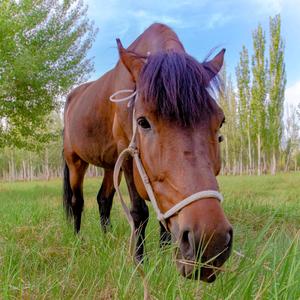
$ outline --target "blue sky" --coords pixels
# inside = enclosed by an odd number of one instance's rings
[[[146,1],[142,0],[106,0],[85,0],[89,7],[88,12],[89,18],[94,21],[99,30],[96,40],[89,54],[94,57],[95,69],[92,79],[97,78],[114,66],[118,58],[115,40],[116,36],[122,39],[123,45],[127,46],[150,25],[155,22],[160,22],[171,26],[178,35],[185,47],[186,51],[200,61],[204,59],[211,49],[217,47],[226,49],[226,63],[228,71],[235,81],[234,71],[239,59],[239,53],[243,44],[252,52],[252,32],[260,22],[266,32],[267,40],[269,35],[268,29],[269,17],[280,12],[282,19],[282,35],[286,45],[285,56],[287,79],[286,99],[288,103],[296,104],[300,103],[300,0],[213,0],[171,0],[167,1],[161,0]]]

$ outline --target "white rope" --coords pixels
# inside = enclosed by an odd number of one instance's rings
[[[223,202],[223,197],[218,191],[212,190],[206,190],[204,191],[198,192],[189,196],[178,203],[162,215],[162,218],[166,220],[178,212],[183,208],[193,202],[196,201],[207,198],[214,198],[220,201],[221,202]]]
[[[124,90],[120,90],[112,94],[109,98],[110,101],[116,103],[123,102],[133,98],[137,93],[138,92],[130,89],[122,89]],[[118,99],[115,99],[115,97],[121,94],[123,94],[124,93],[132,93],[129,96]]]

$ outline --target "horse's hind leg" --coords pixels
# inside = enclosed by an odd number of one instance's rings
[[[105,233],[110,225],[110,213],[115,192],[115,190],[113,184],[113,170],[111,170],[105,169],[104,173],[104,177],[99,191],[97,196],[97,200],[99,208],[100,220],[100,225]]]
[[[145,231],[149,217],[149,213],[148,208],[145,202],[139,195],[136,189],[133,178],[133,163],[132,158],[127,159],[129,160],[124,161],[123,165],[123,169],[130,196],[131,202],[131,214],[134,222],[137,241],[136,244],[136,249],[135,256],[138,261],[140,261],[143,259],[144,249]]]
[[[70,187],[72,194],[70,198],[64,200],[67,213],[69,216],[73,216],[74,222],[74,229],[77,234],[80,230],[81,218],[84,203],[83,192],[83,182],[84,176],[88,166],[88,164],[77,156],[78,155],[73,154],[66,158],[67,165],[64,168],[68,168],[69,176],[69,181]],[[65,180],[66,182],[66,175]]]

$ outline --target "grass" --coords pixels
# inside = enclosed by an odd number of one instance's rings
[[[61,183],[57,180],[48,182],[14,183],[0,183],[0,299],[143,299],[143,287],[142,282],[132,263],[128,253],[129,227],[116,197],[112,212],[113,229],[105,236],[100,230],[97,204],[95,199],[100,183],[100,179],[88,179],[85,183],[85,208],[80,238],[75,237],[71,228],[65,221],[61,203]],[[300,173],[273,176],[251,177],[219,177],[220,185],[225,198],[224,209],[234,228],[234,253],[224,266],[225,270],[212,285],[185,279],[179,275],[173,262],[172,247],[162,250],[158,248],[159,230],[152,210],[147,230],[147,259],[144,266],[153,299],[300,299]]]

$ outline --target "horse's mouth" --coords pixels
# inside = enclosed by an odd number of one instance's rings
[[[209,283],[213,283],[216,279],[218,274],[223,270],[222,266],[229,256],[230,250],[227,253],[223,253],[223,256],[221,255],[212,260],[207,258],[204,254],[197,259],[191,258],[193,259],[186,259],[181,253],[180,249],[177,249],[176,254],[176,264],[177,268],[182,276],[189,279],[200,280]]]
[[[176,263],[177,268],[182,276],[190,279],[199,280],[210,283],[215,281],[219,273],[224,270],[223,265],[230,255],[232,246],[230,246],[221,251],[215,255],[211,258],[208,257],[207,254],[203,253],[196,258],[193,256],[187,259],[182,253],[180,247],[175,250]]]
[[[180,259],[176,261],[176,263],[177,267],[181,275],[186,278],[190,279],[199,280],[210,283],[215,281],[217,277],[217,275],[220,271],[212,266],[211,267],[201,266],[203,267],[197,266],[200,264],[196,262],[187,261]]]

